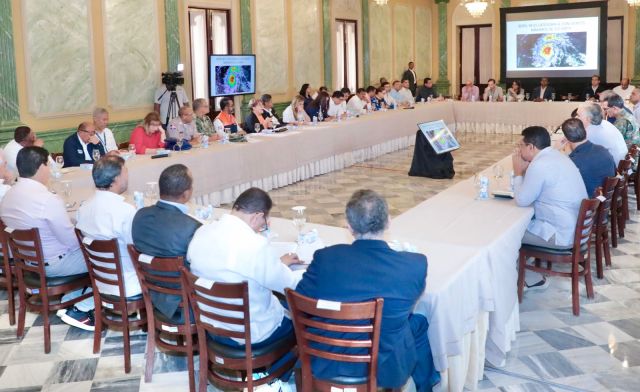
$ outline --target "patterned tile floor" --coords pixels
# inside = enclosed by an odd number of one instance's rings
[[[504,368],[496,369],[487,364],[480,388],[484,391],[640,391],[640,214],[635,208],[635,196],[630,197],[632,221],[627,225],[626,236],[613,251],[613,267],[605,271],[605,279],[594,279],[596,298],[588,301],[581,285],[581,316],[577,318],[571,314],[570,288],[567,280],[553,279],[547,292],[527,292],[520,309],[521,329]],[[113,330],[104,334],[101,353],[92,354],[92,334],[68,326],[53,317],[51,354],[43,354],[43,330],[41,317],[31,313],[27,315],[27,328],[23,339],[16,339],[15,328],[8,325],[6,291],[0,291],[0,392],[15,391],[71,392],[106,391],[187,391],[186,359],[156,352],[153,383],[146,384],[142,379],[146,335],[138,332],[132,338],[132,372],[124,374],[122,358],[122,334]],[[318,177],[271,192],[276,205],[272,215],[290,217],[290,207],[301,204],[307,206],[311,222],[342,226],[344,222],[343,206],[353,191],[366,187],[378,190],[387,198],[393,217],[455,183],[472,175],[475,169],[487,167],[510,152],[514,139],[510,136],[491,137],[468,135],[462,138],[463,148],[454,153],[457,174],[454,180],[434,180],[407,176],[413,149],[392,153],[341,171]]]

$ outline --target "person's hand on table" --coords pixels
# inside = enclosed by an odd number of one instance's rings
[[[280,258],[282,263],[288,266],[301,263],[300,259],[299,259],[297,254],[293,253],[287,253]]]
[[[217,141],[221,139],[221,136],[217,133],[215,133],[208,137],[209,142],[212,142]]]

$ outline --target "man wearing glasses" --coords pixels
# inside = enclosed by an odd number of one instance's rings
[[[95,125],[91,122],[83,122],[77,127],[77,132],[69,136],[65,141],[63,147],[64,167],[77,167],[84,163],[94,163],[94,151],[99,151],[100,157],[105,155],[105,148],[96,135]]]
[[[523,237],[522,243],[556,249],[567,249],[572,247],[577,219],[582,200],[588,198],[585,185],[579,170],[568,157],[552,147],[549,133],[544,127],[532,126],[522,130],[522,139],[516,146],[512,159],[515,178],[514,182],[515,200],[518,206],[534,206],[534,216]],[[528,271],[525,277],[525,285],[527,289],[545,289],[549,286],[546,278],[534,272]]]
[[[284,339],[293,338],[293,328],[291,320],[286,316],[284,307],[273,293],[274,291],[284,294],[285,288],[295,288],[302,276],[302,270],[292,271],[288,266],[299,262],[297,255],[289,253],[279,258],[273,252],[266,237],[261,233],[268,230],[268,218],[272,205],[272,200],[266,192],[258,188],[250,188],[241,194],[234,203],[230,213],[222,216],[219,221],[205,225],[197,230],[190,244],[187,256],[191,264],[191,271],[198,276],[215,282],[236,283],[247,281],[249,293],[252,349],[258,349]],[[244,340],[209,336],[219,343],[235,347],[244,347]],[[236,325],[214,321],[214,326],[230,329],[236,328]]]

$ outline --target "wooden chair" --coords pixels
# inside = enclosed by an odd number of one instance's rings
[[[189,392],[195,392],[194,351],[197,351],[197,343],[194,343],[193,335],[197,334],[195,325],[191,321],[186,290],[183,288],[179,268],[184,264],[183,257],[164,258],[145,255],[140,253],[133,245],[129,244],[127,248],[141,285],[147,317],[148,328],[145,376],[145,382],[151,382],[152,378],[156,345],[165,350],[186,354],[189,378]],[[151,298],[151,292],[179,296],[181,300],[178,310],[182,316],[182,322],[170,318],[154,308]]]
[[[600,203],[599,199],[584,199],[581,204],[577,221],[573,247],[566,249],[555,249],[524,244],[520,247],[519,256],[518,287],[518,298],[522,303],[525,270],[530,270],[549,275],[569,277],[572,279],[572,292],[573,314],[578,316],[580,311],[579,304],[579,294],[578,289],[580,276],[584,276],[588,299],[594,297],[590,265],[590,249],[589,242],[597,217],[597,209]],[[552,271],[552,263],[563,263],[571,265],[571,272]],[[525,262],[531,257],[535,258],[537,262],[533,265],[529,265]],[[540,261],[547,261],[547,269],[540,267]]]
[[[627,214],[629,214],[628,207],[628,186],[627,184],[628,174],[619,174],[622,172],[626,172],[630,166],[631,162],[630,160],[621,160],[618,169],[618,176],[619,180],[617,184],[612,198],[611,211],[611,226],[612,236],[611,240],[613,248],[616,248],[618,243],[618,238],[624,238],[624,231],[626,227]]]
[[[9,247],[5,230],[5,224],[0,220],[0,250],[2,253],[2,264],[0,267],[0,284],[6,288],[7,293],[8,305],[9,321],[10,325],[14,325],[16,321],[15,318],[15,289],[17,289],[17,284],[15,272],[15,265],[10,255]]]
[[[334,303],[335,308],[323,307],[318,300],[306,297],[287,288],[286,294],[292,317],[298,345],[298,350],[301,363],[301,380],[302,392],[310,392],[316,390],[323,392],[349,388],[355,392],[375,392],[377,388],[377,368],[380,332],[383,304],[384,300],[380,298],[375,300],[358,303]],[[340,378],[332,380],[323,380],[315,378],[311,370],[311,357],[343,362],[368,363],[368,372],[365,378]],[[350,333],[367,337],[363,340],[343,337],[327,337],[326,332],[340,334]],[[356,354],[336,352],[336,348],[355,348],[364,349],[366,353]],[[362,323],[354,324],[359,319]]]
[[[621,193],[622,198],[623,216],[624,218],[623,223],[626,228],[626,221],[630,219],[629,209],[628,202],[628,186],[632,164],[633,164],[628,153],[625,159],[620,161],[617,170],[618,174],[625,178],[624,187],[622,194]]]
[[[44,329],[44,353],[49,353],[51,349],[50,324],[49,316],[51,312],[67,308],[90,297],[92,293],[86,293],[74,299],[63,302],[61,298],[65,293],[91,286],[88,273],[55,277],[47,277],[45,273],[45,263],[38,229],[34,228],[27,230],[15,230],[6,226],[5,231],[13,256],[18,283],[19,299],[19,305],[17,337],[22,337],[24,333],[26,312],[27,309],[41,313],[43,317]]]
[[[638,160],[640,160],[640,147],[634,144],[630,147],[629,152],[629,156],[635,160],[635,163],[631,165],[634,170],[628,179],[628,185],[634,189],[634,193],[636,197],[636,207],[639,212],[640,210],[640,167],[638,164]]]
[[[79,229],[74,230],[80,243],[92,284],[95,308],[94,354],[99,353],[100,349],[103,325],[122,330],[124,346],[124,363],[125,373],[131,372],[130,328],[143,328],[147,324],[143,298],[141,294],[126,298],[119,248],[117,239],[105,240],[95,240],[83,235]],[[118,295],[100,293],[100,286],[116,286],[118,290]],[[139,318],[130,318],[134,312],[138,312]]]
[[[296,344],[294,335],[258,349],[251,348],[251,335],[248,290],[248,282],[236,283],[214,283],[205,279],[200,279],[185,268],[181,267],[183,286],[187,288],[191,305],[194,312],[200,348],[200,361],[199,392],[207,391],[207,379],[217,386],[226,389],[236,389],[253,391],[255,387],[266,384],[280,377],[294,366],[296,359],[294,354],[275,371],[259,379],[252,379],[254,371],[263,368],[267,368],[287,354],[295,349]],[[206,338],[207,333],[216,336],[240,339],[244,340],[246,346],[237,348],[222,344]],[[216,322],[234,325],[235,329],[213,326]],[[241,377],[228,377],[230,371]]]
[[[609,225],[609,217],[613,195],[617,184],[619,180],[617,177],[608,177],[604,183],[604,187],[597,188],[595,197],[601,196],[604,198],[598,207],[596,220],[593,235],[592,243],[595,243],[596,256],[597,276],[599,279],[603,279],[603,267],[602,258],[604,253],[605,262],[607,266],[611,266],[611,259],[608,223]]]

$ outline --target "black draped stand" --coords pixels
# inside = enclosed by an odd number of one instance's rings
[[[439,179],[450,179],[454,177],[455,173],[453,166],[453,155],[449,152],[438,155],[434,150],[422,132],[423,131],[417,130],[412,164],[408,176],[418,176]]]

